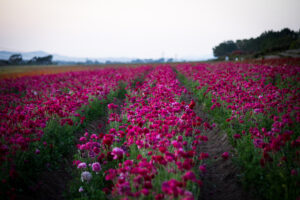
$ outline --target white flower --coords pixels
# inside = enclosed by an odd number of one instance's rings
[[[85,172],[82,172],[81,177],[82,182],[86,181],[89,182],[91,180],[92,176],[93,175],[89,172],[87,171],[83,171]]]

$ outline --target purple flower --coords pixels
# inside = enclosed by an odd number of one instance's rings
[[[92,170],[95,172],[99,172],[101,170],[101,166],[99,162],[96,162],[92,164]]]
[[[38,149],[36,149],[35,154],[39,154],[40,152],[40,150]]]
[[[87,167],[86,163],[82,162],[83,163],[78,164],[77,168],[80,169],[85,169]]]
[[[81,192],[85,191],[84,190],[82,186],[81,186],[78,191]]]
[[[114,147],[116,148],[113,148],[113,150],[111,154],[114,156],[113,159],[117,159],[120,158],[118,159],[122,158],[125,153],[124,150],[118,147]]]

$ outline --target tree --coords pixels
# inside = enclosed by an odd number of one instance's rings
[[[14,54],[10,56],[8,61],[9,61],[10,64],[21,64],[23,60],[22,57],[22,55],[20,54]]]
[[[226,41],[221,43],[215,47],[213,49],[214,56],[219,57],[232,55],[232,54],[237,52],[237,50],[244,54],[253,54],[254,56],[258,56],[263,55],[269,53],[287,50],[293,48],[300,48],[300,38],[299,36],[300,32],[296,32],[291,30],[287,28],[285,28],[280,31],[274,31],[272,30],[263,32],[259,37],[247,39],[232,41],[233,40]]]
[[[173,62],[173,58],[170,58],[165,62],[169,63]]]
[[[217,46],[213,48],[213,53],[215,57],[227,56],[231,54],[233,51],[237,50],[237,45],[231,40],[223,42]]]
[[[29,60],[28,64],[41,64],[43,65],[52,64],[52,60],[53,56],[51,55],[47,55],[49,56],[41,57],[34,57],[30,60]]]

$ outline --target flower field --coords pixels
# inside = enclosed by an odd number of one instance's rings
[[[237,151],[236,160],[237,164],[242,168],[244,180],[247,186],[257,188],[257,193],[267,199],[295,199],[299,194],[300,132],[299,124],[300,120],[299,66],[264,66],[247,64],[225,63],[220,63],[215,65],[201,64],[193,67],[189,64],[177,66],[177,70],[186,77],[181,78],[195,93],[203,105],[205,110],[212,115],[214,119],[227,133]]]
[[[61,168],[68,168],[72,175],[59,198],[74,199],[205,199],[203,193],[207,192],[206,185],[215,184],[206,181],[214,165],[233,165],[239,170],[230,172],[239,191],[248,191],[247,199],[296,199],[300,197],[300,130],[299,126],[300,120],[299,66],[281,64],[272,66],[254,64],[226,62],[222,63],[203,63],[197,64],[187,63],[174,65],[121,67],[94,68],[87,70],[0,80],[1,87],[0,96],[1,107],[0,130],[0,173],[1,179],[0,196],[6,199],[42,199],[34,194],[42,188],[43,180],[39,180],[39,174],[46,172],[50,175]],[[214,149],[203,148],[207,144],[219,141],[209,139],[214,134],[223,134],[231,147],[220,146],[216,154],[212,157]],[[225,183],[210,193],[218,193],[220,198],[229,191]],[[97,129],[89,130],[89,125],[99,118],[104,120],[106,125],[96,124]],[[219,199],[212,194],[211,199]],[[56,199],[50,196],[46,199]],[[235,199],[242,196],[235,195]]]
[[[27,184],[34,175],[47,165],[47,168],[54,166],[68,154],[71,150],[65,147],[73,144],[75,138],[74,133],[87,120],[100,114],[101,115],[103,104],[108,97],[116,95],[115,93],[122,85],[133,81],[135,77],[140,75],[150,67],[141,67],[139,68],[127,68],[117,69],[109,68],[101,70],[73,72],[42,76],[22,77],[18,79],[5,79],[1,80],[1,121],[1,145],[0,143],[1,177],[2,181],[1,188],[1,192],[6,192],[6,194],[0,194],[15,197],[14,193],[19,189],[14,186],[21,188]]]

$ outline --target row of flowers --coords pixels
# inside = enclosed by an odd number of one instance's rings
[[[194,111],[195,102],[180,102],[180,97],[188,91],[180,85],[175,73],[170,66],[160,66],[151,71],[145,79],[143,83],[137,84],[135,88],[129,90],[120,115],[114,112],[114,105],[108,105],[111,110],[109,121],[109,126],[106,134],[100,133],[87,133],[80,139],[81,143],[77,146],[78,150],[74,164],[80,173],[81,182],[77,189],[82,197],[92,198],[101,188],[103,196],[119,199],[171,199],[175,198],[186,199],[194,199],[198,197],[202,183],[200,175],[206,172],[205,160],[210,156],[205,152],[201,152],[201,144],[207,141],[206,130],[213,127],[202,120]],[[229,157],[226,151],[222,156],[224,160]]]
[[[108,95],[119,89],[120,83],[129,83],[150,69],[149,65],[133,68],[128,67],[120,68],[107,68],[99,69],[38,76],[23,77],[15,79],[4,79],[0,80],[1,89],[0,94],[0,156],[1,180],[3,184],[2,192],[9,192],[13,193],[17,188],[9,188],[13,191],[7,191],[9,183],[25,185],[20,181],[20,177],[24,178],[28,170],[34,170],[34,162],[32,158],[39,156],[38,162],[44,162],[51,152],[52,154],[60,141],[64,149],[72,149],[73,145],[67,146],[66,140],[71,144],[71,138],[66,138],[68,134],[56,136],[58,126],[64,126],[77,127],[85,121],[84,109],[90,109],[90,104],[95,101],[99,102],[106,99]],[[49,131],[49,137],[44,135],[45,130]],[[40,143],[42,145],[32,145]]]
[[[264,192],[260,193],[267,198],[274,199],[279,198],[284,199],[292,199],[299,195],[299,187],[300,181],[299,177],[300,169],[299,163],[300,159],[300,153],[299,149],[300,143],[299,127],[300,117],[300,108],[299,77],[300,67],[291,65],[271,66],[235,63],[220,63],[212,65],[206,64],[201,64],[194,66],[187,64],[177,66],[178,71],[193,82],[186,81],[197,95],[209,113],[211,113],[218,123],[222,124],[232,139],[233,144],[237,147],[239,154],[239,163],[244,168],[247,184],[260,188],[264,188]]]

